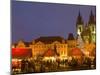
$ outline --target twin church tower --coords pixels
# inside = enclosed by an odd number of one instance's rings
[[[81,36],[84,42],[88,41],[94,43],[96,43],[96,17],[93,13],[92,11],[91,11],[88,22],[85,24],[84,23],[82,16],[80,13],[80,11],[78,17],[77,16],[76,27],[76,31],[78,36]]]

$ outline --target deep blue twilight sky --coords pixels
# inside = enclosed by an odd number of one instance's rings
[[[68,36],[68,33],[73,33],[75,36],[76,32],[76,23],[77,17],[79,13],[79,10],[83,18],[84,22],[84,23],[88,22],[89,16],[92,9],[94,16],[96,12],[96,7],[94,6],[84,6],[63,4],[46,3],[30,2],[13,1],[12,2],[12,15],[11,13],[12,17],[12,41],[13,43],[18,41],[18,40],[22,39],[26,41],[30,41],[41,36],[61,36],[65,38],[66,40]]]

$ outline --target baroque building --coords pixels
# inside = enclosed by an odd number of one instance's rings
[[[68,46],[65,39],[61,37],[57,36],[52,36],[48,37],[40,37],[32,41],[32,44],[30,45],[32,49],[33,54],[32,52],[33,56],[33,58],[38,56],[39,55],[45,55],[43,54],[49,50],[53,51],[54,52],[61,58],[63,57],[64,58],[65,57],[66,59],[68,52],[67,47],[68,49],[67,45]],[[56,47],[56,48],[55,49],[55,47]]]

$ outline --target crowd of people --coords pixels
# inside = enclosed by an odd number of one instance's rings
[[[57,68],[58,70],[61,66],[60,67],[61,64],[67,66],[71,67],[72,68],[79,66],[87,65],[86,69],[87,68],[91,68],[92,63],[93,64],[95,68],[96,64],[96,60],[95,57],[93,61],[92,62],[90,58],[85,58],[83,59],[81,64],[79,64],[79,60],[74,58],[73,57],[71,61],[70,59],[70,61],[66,59],[66,60],[59,61],[61,60],[51,61],[52,60],[48,61],[43,61],[31,59],[22,59],[20,65],[21,65],[20,68],[20,72],[19,73],[33,73],[46,72],[51,72],[49,71],[53,72],[51,71],[57,71]],[[11,68],[14,69],[14,67]],[[14,73],[16,71],[12,72]],[[19,72],[16,72],[17,73]]]

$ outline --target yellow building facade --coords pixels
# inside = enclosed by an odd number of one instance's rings
[[[18,48],[30,48],[32,51],[32,58],[37,58],[39,56],[43,56],[43,55],[47,50],[52,49],[50,50],[55,50],[55,45],[56,47],[56,51],[58,55],[59,53],[59,58],[64,59],[66,59],[68,56],[68,45],[64,39],[60,37],[45,37],[45,39],[49,39],[48,38],[51,40],[47,41],[49,40],[44,41],[40,39],[37,41],[37,39],[32,41],[33,42],[28,43],[28,46],[26,45],[27,43],[21,40],[17,42],[16,46],[14,45],[12,45],[12,48],[15,48],[13,47]]]
[[[56,51],[58,55],[59,53],[59,57],[62,58],[62,57],[65,58],[63,57],[67,58],[68,54],[68,47],[67,43],[64,42],[64,40],[57,41],[57,40],[54,41],[53,39],[53,41],[49,43],[50,42],[46,43],[40,40],[37,42],[33,41],[35,42],[31,44],[30,47],[32,48],[32,52],[33,58],[39,56],[37,55],[41,55],[42,56],[46,51],[50,49],[53,50],[55,49],[55,45],[56,47]],[[62,42],[61,43],[61,41],[62,41]]]

